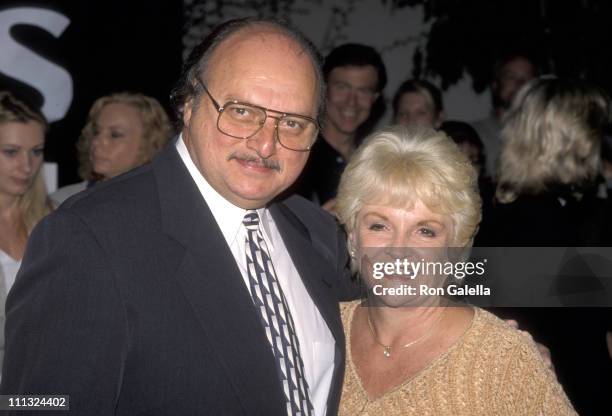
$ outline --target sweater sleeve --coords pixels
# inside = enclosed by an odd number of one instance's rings
[[[517,414],[551,416],[577,415],[567,396],[552,371],[548,369],[541,356],[534,341],[528,333],[522,332],[517,334],[517,342],[506,363],[505,374],[501,395],[503,409],[501,414]]]

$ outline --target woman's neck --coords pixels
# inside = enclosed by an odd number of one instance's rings
[[[441,322],[444,318],[447,306],[440,305],[428,307],[421,306],[409,307],[401,307],[371,306],[366,309],[367,317],[374,333],[375,337],[380,344],[391,346],[404,345],[410,342],[417,340],[421,337],[430,336],[439,329]]]
[[[12,221],[18,218],[18,205],[19,197],[14,196],[10,195],[6,195],[0,194],[0,219],[3,221]]]
[[[10,256],[15,259],[21,259],[24,252],[27,239],[27,233],[24,229],[21,223],[20,213],[18,209],[18,198],[10,198],[0,194],[0,248]]]

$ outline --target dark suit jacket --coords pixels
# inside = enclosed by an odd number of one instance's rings
[[[30,239],[21,272],[7,302],[6,347],[1,394],[70,394],[72,414],[119,415],[285,415],[283,392],[275,371],[273,356],[239,269],[212,215],[172,144],[152,163],[70,199],[36,228]],[[344,238],[331,217],[298,196],[272,203],[270,209],[288,250],[307,289],[336,340],[335,366],[327,413],[336,415],[343,377],[345,343],[339,315],[338,300],[350,297],[346,271],[347,257]]]

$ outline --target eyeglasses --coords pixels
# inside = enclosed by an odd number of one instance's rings
[[[310,150],[316,139],[319,129],[317,121],[310,117],[273,110],[252,104],[233,100],[227,102],[222,106],[214,99],[202,81],[198,80],[218,112],[217,127],[220,132],[234,138],[243,139],[249,139],[259,132],[263,127],[268,117],[275,120],[275,129],[276,139],[280,145],[290,150],[304,152]],[[280,114],[273,117],[270,112]]]

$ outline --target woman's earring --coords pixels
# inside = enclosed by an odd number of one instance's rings
[[[355,259],[356,255],[355,251],[356,250],[352,249],[350,251],[350,257],[353,259]]]

